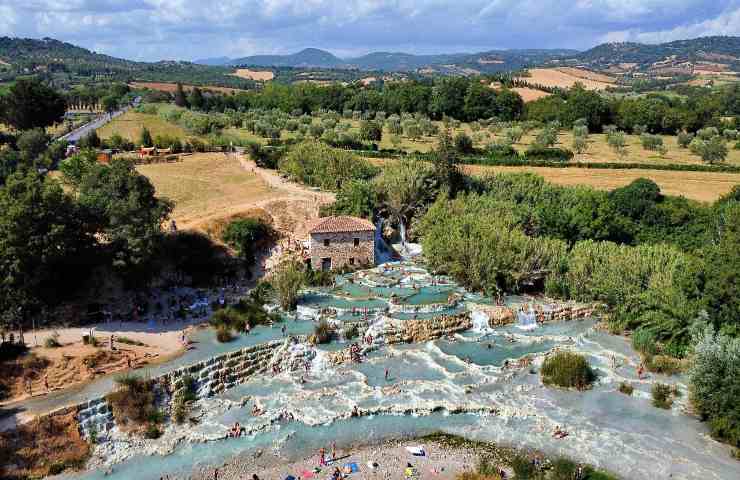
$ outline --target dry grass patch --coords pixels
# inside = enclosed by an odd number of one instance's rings
[[[740,184],[740,174],[717,173],[711,172],[695,172],[630,169],[623,170],[613,169],[556,168],[540,167],[501,167],[469,165],[463,167],[466,173],[474,175],[483,175],[495,172],[531,172],[542,176],[546,180],[557,184],[569,186],[576,185],[584,185],[603,190],[610,190],[624,186],[639,178],[647,178],[657,182],[663,194],[684,196],[689,199],[706,202],[716,201],[719,197],[729,192],[733,186]]]
[[[603,90],[612,85],[613,81],[594,80],[596,73],[578,69],[571,69],[536,68],[529,70],[530,76],[520,78],[523,80],[533,84],[537,84],[549,87],[563,88],[564,89],[570,88],[577,83],[581,83],[586,89],[593,90]]]
[[[11,479],[39,478],[49,475],[58,474],[65,470],[82,468],[89,455],[89,445],[80,435],[74,411],[64,415],[41,418],[20,426],[15,430],[0,433],[0,478]]]
[[[231,74],[232,75],[241,78],[248,79],[256,81],[269,81],[275,78],[275,74],[271,71],[256,71],[248,69],[237,69],[235,73]]]
[[[201,229],[206,222],[228,217],[255,208],[255,203],[269,199],[273,194],[270,188],[256,175],[242,168],[237,160],[232,157],[219,153],[206,153],[185,156],[181,162],[137,166],[138,171],[149,178],[155,186],[158,196],[166,197],[176,202],[172,216],[181,228],[196,228]]]
[[[519,94],[522,98],[525,103],[532,102],[537,100],[551,95],[552,94],[543,91],[531,88],[525,87],[517,87],[510,89]]]
[[[165,135],[184,139],[191,136],[186,130],[175,124],[168,122],[157,115],[140,113],[129,111],[97,130],[99,137],[104,139],[109,138],[116,133],[132,142],[138,144],[141,132],[145,127],[149,130],[152,136]]]

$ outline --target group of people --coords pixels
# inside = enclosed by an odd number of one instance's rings
[[[231,438],[237,438],[241,437],[242,434],[244,429],[240,426],[239,422],[235,422],[235,423],[231,428],[228,433],[228,437]]]

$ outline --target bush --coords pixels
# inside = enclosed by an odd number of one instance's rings
[[[526,160],[539,161],[555,161],[566,162],[572,160],[574,157],[574,153],[568,149],[558,148],[536,148],[533,146],[527,150],[524,156]]]
[[[275,237],[275,233],[271,226],[265,223],[261,219],[255,218],[232,220],[223,231],[222,240],[237,251],[239,256],[250,266],[256,261],[255,256],[257,251],[263,247]]]
[[[543,382],[547,385],[554,385],[567,388],[576,388],[580,390],[584,390],[590,386],[596,378],[596,374],[591,368],[584,356],[575,353],[567,352],[557,352],[546,359],[543,364],[541,371]]]
[[[554,480],[571,480],[577,477],[576,476],[577,466],[575,462],[565,458],[558,458],[552,462],[549,479]]]
[[[680,148],[688,148],[694,138],[694,134],[685,132],[679,132],[677,136],[677,143]]]
[[[673,403],[671,387],[667,385],[659,383],[655,383],[652,388],[652,403],[655,407],[665,409],[670,409]]]
[[[646,359],[645,364],[646,368],[651,372],[669,375],[673,375],[681,372],[683,368],[682,362],[678,359],[665,355],[654,355],[656,356],[651,356]]]
[[[655,355],[658,350],[657,339],[653,331],[646,328],[639,328],[633,332],[631,340],[632,340],[632,345],[635,350],[645,355],[650,356]]]
[[[630,384],[626,382],[622,381],[624,382],[621,382],[618,388],[618,390],[622,393],[626,395],[631,396],[634,390],[634,387]]]
[[[348,340],[354,339],[354,338],[358,337],[359,333],[359,329],[357,325],[347,325],[343,330],[343,337]]]
[[[300,290],[305,283],[306,279],[304,266],[298,261],[288,259],[277,266],[274,271],[270,279],[270,283],[272,287],[277,293],[280,305],[285,310],[293,310],[296,306]]]
[[[473,142],[471,138],[462,131],[455,136],[453,141],[454,147],[456,151],[462,154],[468,154],[474,152]]]
[[[313,339],[315,344],[325,344],[331,342],[334,333],[333,330],[326,320],[322,320],[314,327],[314,332]]]
[[[61,347],[61,345],[58,339],[59,339],[59,332],[55,332],[50,335],[50,336],[46,338],[44,342],[44,346],[47,348],[56,348]]]
[[[740,447],[740,402],[738,402],[738,393],[740,389],[740,339],[724,335],[716,335],[712,329],[708,328],[699,339],[694,349],[694,361],[689,373],[690,383],[690,399],[695,410],[703,420],[708,421],[710,430],[714,437],[736,447]]]
[[[218,341],[222,343],[226,343],[232,341],[234,337],[231,330],[227,325],[221,324],[216,329],[216,337]]]
[[[147,427],[145,431],[144,436],[148,439],[156,439],[160,437],[162,433],[159,428],[156,424],[151,423]]]
[[[158,412],[155,406],[154,382],[149,379],[145,379],[132,375],[124,375],[116,378],[115,381],[118,387],[115,391],[107,395],[106,398],[112,409],[117,423],[124,426],[139,426],[149,422],[152,418],[157,417]]]
[[[530,459],[523,455],[516,455],[511,461],[511,466],[514,471],[516,479],[520,479],[524,480],[533,479],[537,473],[535,468]]]
[[[653,135],[648,133],[644,133],[640,135],[640,140],[642,145],[645,150],[654,151],[659,151],[663,145],[663,141],[662,137],[658,135]]]
[[[122,337],[116,337],[115,341],[118,343],[137,346],[146,346],[146,344],[140,341],[134,340],[124,336],[120,336]]]
[[[728,152],[727,146],[725,140],[719,136],[715,136],[710,139],[696,138],[692,141],[689,147],[692,153],[701,157],[704,162],[711,164],[723,162],[726,159]]]

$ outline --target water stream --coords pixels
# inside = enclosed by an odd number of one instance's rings
[[[493,305],[493,300],[466,292],[448,279],[433,277],[418,266],[401,262],[338,278],[334,287],[308,291],[301,301],[302,311],[337,322],[366,322],[373,332],[381,322],[431,318],[446,313],[471,310],[473,329],[425,343],[388,345],[369,353],[362,363],[332,365],[328,360],[330,352],[348,346],[342,342],[317,347],[295,346],[301,356],[310,351],[310,369],[255,377],[214,397],[200,401],[200,424],[190,427],[168,426],[161,439],[138,442],[135,449],[114,441],[96,448],[103,462],[97,470],[68,477],[88,479],[155,479],[166,473],[184,477],[208,465],[216,465],[246,451],[274,455],[277,463],[307,455],[334,440],[341,446],[441,430],[471,438],[540,449],[553,454],[560,454],[607,468],[625,478],[740,479],[740,463],[730,458],[726,447],[708,438],[706,426],[684,413],[687,394],[684,378],[653,375],[640,381],[635,372],[639,359],[626,340],[597,330],[595,318],[538,325],[531,310],[519,313],[516,324],[491,329],[487,316],[470,305]],[[568,349],[584,354],[600,376],[593,389],[582,393],[542,387],[537,372],[545,354],[555,349]],[[280,336],[280,328],[262,328],[229,344],[217,344],[209,330],[199,332],[198,349],[156,369],[161,372],[213,355]],[[656,381],[676,385],[683,394],[669,411],[660,410],[651,406],[650,387]],[[237,439],[223,439],[227,429],[237,421],[253,434]],[[287,320],[290,334],[309,333],[314,322]],[[550,308],[546,303],[532,298],[507,297],[504,302],[515,307],[523,303]],[[636,387],[631,398],[616,391],[622,380]],[[564,440],[553,439],[552,431],[558,425],[570,433]],[[103,384],[83,390],[79,395],[105,390]],[[255,403],[267,413],[256,417],[250,414]],[[532,363],[517,365],[526,356]],[[361,413],[359,418],[351,416],[355,409]]]

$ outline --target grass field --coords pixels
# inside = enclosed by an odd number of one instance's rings
[[[175,207],[172,216],[181,228],[199,227],[203,222],[241,213],[247,209],[252,208],[256,202],[270,198],[271,190],[261,179],[241,167],[236,159],[217,153],[186,155],[182,162],[145,165],[137,166],[138,171],[149,178],[154,185],[158,196],[166,197],[175,202]]]
[[[144,127],[149,129],[153,137],[160,135],[168,135],[177,137],[184,139],[190,136],[183,128],[175,124],[168,122],[157,115],[151,114],[146,114],[129,111],[114,120],[97,131],[101,139],[110,138],[115,132],[135,143],[139,141],[141,132]]]
[[[597,189],[608,190],[624,186],[639,178],[648,178],[656,182],[660,186],[662,194],[683,196],[689,199],[705,202],[712,202],[728,192],[734,186],[740,184],[740,174],[715,173],[711,172],[690,172],[678,171],[595,169],[568,168],[526,167],[500,167],[478,166],[469,165],[464,167],[466,173],[479,176],[495,172],[519,172],[524,171],[536,173],[552,183],[569,186],[576,185],[586,185]]]

